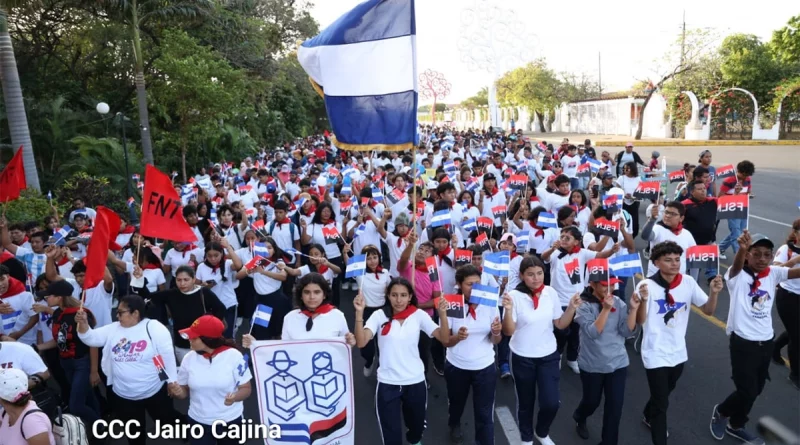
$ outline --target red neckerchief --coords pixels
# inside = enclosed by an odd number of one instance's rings
[[[0,299],[3,299],[15,296],[25,291],[25,286],[22,282],[10,276],[9,275],[8,280],[9,284],[6,293],[0,295]]]
[[[318,273],[323,275],[328,271],[329,267],[323,264],[319,264],[321,265],[317,265],[317,271]]]
[[[383,272],[384,268],[383,270],[382,266],[378,265],[375,270],[374,272],[375,274],[376,280],[379,280],[380,278],[380,274]]]
[[[87,224],[82,227],[82,228],[77,230],[79,234],[80,233],[83,233],[89,231],[91,231],[91,227]]]
[[[144,266],[143,265],[142,270],[148,270],[161,269],[161,266],[157,264],[148,264]]]
[[[602,300],[598,297],[595,296],[595,297],[599,303],[601,307],[601,311],[602,310],[603,304],[603,300]],[[610,311],[612,312],[616,312],[616,308],[613,306],[612,306]]]
[[[451,248],[448,244],[448,247],[444,250],[438,252],[437,254],[440,260],[440,264],[443,259],[443,258],[447,256],[451,251]]]
[[[189,252],[194,251],[192,250],[196,249],[196,245],[192,244],[186,246],[182,252],[181,250],[182,256],[182,258],[185,258],[186,253]]]
[[[307,211],[304,212],[301,208],[301,213],[303,213],[305,217],[306,216],[312,216],[316,211],[316,205],[312,204]]]
[[[126,225],[125,229],[124,229],[118,233],[121,234],[130,234],[134,233],[136,229],[135,226],[130,225]]]
[[[513,249],[510,253],[510,261],[519,256],[517,252],[514,250]]]
[[[381,335],[387,335],[390,331],[393,320],[403,321],[412,315],[417,311],[417,307],[413,306],[409,306],[399,313],[393,314],[391,318],[384,324],[381,331]]]
[[[423,264],[424,265],[418,265],[414,264],[416,265],[414,266],[417,271],[424,272],[427,276],[428,271],[427,266]]]
[[[532,290],[531,295],[533,301],[534,309],[535,311],[538,307],[539,301],[539,299],[545,287],[544,283],[541,286],[536,289]]]
[[[682,280],[682,274],[677,274],[670,283],[667,283],[661,274],[657,272],[655,279],[653,280],[663,288],[665,289],[665,298],[669,306],[673,306],[675,302],[674,298],[669,291],[676,288],[681,284]]]
[[[683,226],[680,222],[675,228],[671,228],[665,224],[661,220],[658,224],[667,229],[671,231],[675,236],[679,236],[682,230],[683,230]]]
[[[323,303],[318,308],[313,311],[307,310],[308,309],[301,310],[301,313],[309,318],[313,318],[314,315],[319,314],[325,314],[337,308],[333,305],[328,303]]]
[[[574,205],[570,205],[570,207],[576,210],[576,213],[580,213],[582,210],[586,208],[586,206],[580,206],[576,205],[572,204]]]
[[[23,245],[28,242],[29,242],[29,238],[26,234],[26,236],[24,236],[23,241],[22,239],[21,245]]]
[[[402,236],[398,236],[397,247],[400,248],[402,244],[402,243],[407,237],[410,232],[410,231],[405,234],[407,235]]]
[[[496,194],[498,193],[498,189],[495,185],[495,188],[494,186],[489,194],[491,198],[492,197]]]
[[[536,229],[534,236],[539,236],[543,238],[544,236],[545,231],[537,226],[531,221],[529,221],[529,225],[534,229]]]
[[[751,276],[754,280],[750,287],[750,294],[754,294],[757,291],[761,284],[761,279],[767,277],[770,272],[770,267],[767,267],[757,274],[754,273],[749,267],[745,266],[743,269],[747,274]]]
[[[476,312],[475,308],[478,306],[475,304],[469,304],[468,307],[468,315],[471,315],[474,320],[476,320]]]
[[[69,261],[68,257],[67,256],[63,256],[56,264],[58,265],[56,266],[62,266],[68,263]]]
[[[224,345],[215,349],[211,352],[204,352],[202,353],[202,357],[210,360],[214,357],[223,352],[229,349],[233,349],[230,346]]]
[[[560,259],[567,255],[573,254],[577,254],[581,251],[581,247],[579,246],[575,246],[574,248],[569,251],[565,250],[566,249],[560,248],[558,249],[560,253],[559,258]]]
[[[10,259],[15,258],[15,256],[8,251],[4,251],[0,252],[0,263],[2,263]]]
[[[503,162],[498,163],[496,162],[493,164],[497,169],[502,170]]]
[[[278,229],[280,229],[281,225],[284,224],[290,224],[291,222],[291,220],[287,217],[286,217],[282,220],[276,220],[275,222],[277,226]]]

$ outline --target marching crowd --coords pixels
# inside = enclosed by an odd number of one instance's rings
[[[754,163],[744,159],[731,169],[715,169],[708,149],[678,172],[668,172],[657,151],[645,160],[630,143],[617,153],[565,140],[557,147],[523,137],[522,132],[507,135],[424,127],[419,148],[409,152],[350,152],[338,149],[324,135],[299,139],[235,164],[224,161],[203,167],[185,184],[172,179],[184,219],[196,236],[196,242],[172,242],[140,234],[135,211],[120,215],[120,229],[100,283],[85,287],[87,248],[98,212],[77,198],[68,212],[37,221],[0,221],[0,310],[3,332],[0,348],[0,403],[3,409],[0,444],[54,445],[51,422],[62,408],[86,424],[90,443],[101,443],[91,426],[102,418],[140,422],[129,433],[144,432],[146,415],[163,423],[183,422],[200,425],[205,433],[192,444],[237,443],[211,435],[214,421],[241,422],[244,400],[252,395],[251,374],[244,352],[255,341],[343,338],[365,358],[364,377],[378,379],[374,402],[384,445],[421,444],[426,424],[428,382],[434,372],[446,380],[450,443],[462,444],[461,418],[471,391],[476,444],[494,443],[494,404],[497,379],[513,379],[517,402],[516,416],[523,444],[576,443],[575,438],[550,437],[550,426],[560,410],[559,381],[561,372],[579,373],[583,389],[581,403],[571,412],[579,438],[590,439],[589,417],[604,403],[601,433],[593,438],[604,445],[627,443],[619,438],[630,345],[641,354],[651,395],[641,414],[655,445],[667,444],[669,399],[687,363],[686,333],[691,305],[712,316],[724,285],[731,297],[727,319],[733,389],[711,407],[710,432],[717,440],[729,435],[751,445],[765,442],[748,428],[748,416],[768,378],[768,367],[788,343],[791,382],[798,387],[800,339],[800,218],[783,243],[748,232],[747,217],[725,217],[730,235],[717,242],[721,196],[753,196]],[[732,266],[721,276],[718,267],[695,267],[686,253],[697,246],[718,246],[717,259],[732,255]],[[345,290],[354,290],[355,319],[348,320],[338,308]],[[774,340],[772,304],[787,331]],[[637,237],[647,242],[644,268],[633,243]],[[177,411],[172,400],[189,398],[188,414]],[[130,434],[128,443],[145,444],[145,436]],[[266,324],[257,315],[265,309],[272,313]],[[645,190],[653,181],[661,183],[655,192]]]

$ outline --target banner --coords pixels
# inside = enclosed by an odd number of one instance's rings
[[[169,240],[177,242],[185,242],[194,243],[198,240],[193,230],[185,220],[182,211],[182,201],[175,190],[170,178],[148,163],[145,173],[145,185],[142,200],[142,208],[140,232],[143,236]]]
[[[698,245],[687,248],[686,255],[687,269],[705,269],[718,270],[719,264],[719,247],[716,245]]]
[[[261,421],[264,425],[281,427],[281,438],[265,438],[266,445],[301,443],[311,445],[333,444],[350,445],[355,444],[354,425],[354,398],[351,349],[342,338],[337,339],[285,341],[254,341],[251,348]]]
[[[728,219],[748,219],[749,203],[749,197],[746,193],[739,195],[726,195],[720,196],[717,200],[717,219],[721,220]]]

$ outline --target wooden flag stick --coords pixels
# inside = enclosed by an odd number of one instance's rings
[[[413,190],[412,192],[413,196],[412,211],[412,226],[415,233],[417,232],[417,227],[418,223],[417,218],[417,192],[416,177],[417,169],[416,154],[412,151],[412,158],[414,165],[412,172],[412,186]],[[416,242],[412,248],[410,261],[412,262],[412,266],[415,266]],[[411,274],[412,288],[415,288],[416,269],[413,269]]]
[[[135,261],[135,265],[138,266],[139,266],[139,262],[141,247],[141,242],[142,238],[141,233],[137,242],[137,249]]]

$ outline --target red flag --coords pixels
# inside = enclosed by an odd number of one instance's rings
[[[21,191],[27,188],[22,155],[23,148],[21,145],[0,175],[0,201],[5,202],[11,201],[19,198]]]
[[[717,200],[717,218],[721,220],[724,219],[744,219],[748,218],[749,204],[749,196],[745,194],[740,195],[726,195],[720,196]]]
[[[96,212],[95,224],[84,261],[86,268],[83,288],[87,290],[95,288],[103,279],[105,272],[108,256],[109,247],[115,240],[118,234],[120,227],[120,217],[113,211],[105,207],[99,206]]]
[[[175,190],[169,177],[148,163],[146,168],[140,231],[143,236],[170,240],[172,241],[193,243],[197,241],[197,237],[190,226],[185,220],[182,213],[182,207],[180,198]]]
[[[587,262],[587,266],[588,278],[590,282],[604,281],[608,280],[609,274],[608,259],[592,259]]]
[[[426,258],[426,265],[430,281],[434,283],[439,280],[438,266],[437,265],[435,255],[430,257]]]
[[[685,173],[683,170],[680,170],[669,173],[669,180],[670,184],[675,183],[681,182],[685,181]]]

